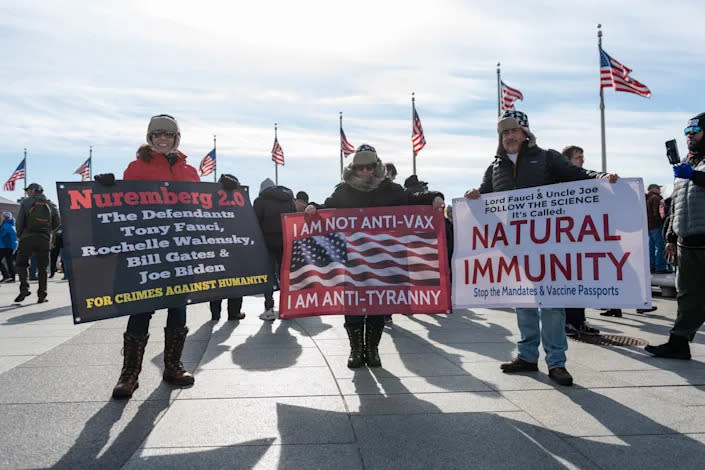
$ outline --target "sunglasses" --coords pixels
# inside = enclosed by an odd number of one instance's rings
[[[700,126],[691,126],[684,129],[684,133],[686,136],[689,135],[698,133],[703,130],[702,129]]]
[[[353,165],[353,169],[359,171],[366,170],[371,171],[375,170],[375,169],[377,165],[375,164],[368,164],[364,165]]]
[[[172,132],[160,131],[155,131],[151,133],[151,137],[154,138],[164,137],[171,138],[175,138],[176,134]]]

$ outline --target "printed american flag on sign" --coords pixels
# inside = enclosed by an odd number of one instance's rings
[[[600,57],[600,88],[613,88],[618,92],[626,92],[636,94],[643,97],[650,98],[651,93],[648,87],[629,76],[632,70],[610,56],[601,48],[599,49]]]
[[[345,157],[353,153],[355,153],[355,147],[348,141],[342,128],[341,126],[340,131],[340,135],[341,151]]]
[[[413,150],[415,156],[426,144],[426,142],[420,119],[417,112],[414,107],[413,113],[412,136]]]
[[[283,150],[279,143],[277,138],[275,137],[274,143],[273,146],[271,153],[272,153],[272,159],[275,163],[280,165],[284,165],[284,157]]]
[[[501,80],[501,94],[502,98],[501,105],[502,111],[514,109],[514,105],[515,101],[519,100],[523,100],[523,95],[520,90],[508,86]]]
[[[337,232],[295,240],[293,244],[290,270],[289,287],[291,291],[324,287],[412,286],[440,286],[440,281],[437,236],[435,232],[413,234],[396,237],[387,234],[347,233]]]
[[[11,176],[5,184],[3,189],[6,191],[13,191],[15,188],[15,181],[25,178],[25,159],[23,159]]]
[[[91,158],[90,157],[73,173],[81,176],[81,181],[83,181],[90,180],[91,174]]]
[[[201,176],[206,176],[214,172],[216,168],[216,149],[214,148],[203,158],[200,164],[200,168]]]

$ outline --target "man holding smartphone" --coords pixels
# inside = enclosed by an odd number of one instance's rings
[[[658,346],[646,346],[646,351],[658,357],[681,359],[691,359],[689,343],[705,320],[705,242],[705,112],[690,119],[684,131],[689,152],[684,161],[673,166],[675,181],[671,209],[671,217],[666,236],[666,256],[668,261],[678,266],[678,274],[676,284],[677,294],[677,317],[668,342]]]

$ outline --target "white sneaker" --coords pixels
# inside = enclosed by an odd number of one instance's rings
[[[260,319],[266,321],[274,321],[277,317],[273,309],[267,309],[261,314],[259,316]]]

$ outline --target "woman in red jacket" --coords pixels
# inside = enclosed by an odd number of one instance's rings
[[[164,114],[151,117],[146,138],[148,143],[139,148],[136,159],[130,163],[123,176],[124,180],[200,181],[197,171],[194,167],[186,163],[186,155],[177,150],[180,142],[180,134],[178,124],[172,116]],[[138,376],[141,370],[142,360],[149,336],[148,329],[153,311],[131,315],[124,336],[124,362],[120,377],[113,391],[113,398],[130,398],[138,386]],[[193,375],[185,370],[181,361],[181,356],[188,330],[186,326],[186,306],[168,308],[167,323],[165,329],[164,369],[163,380],[182,387],[195,383]],[[101,179],[102,175],[97,175],[96,180],[105,184]]]

